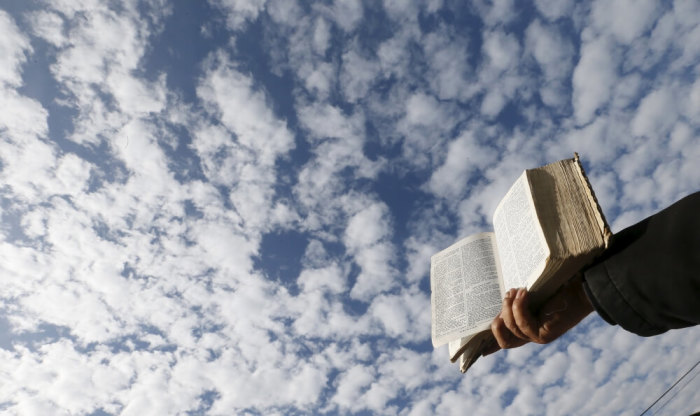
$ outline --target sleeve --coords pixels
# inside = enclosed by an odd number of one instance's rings
[[[604,256],[584,272],[584,289],[595,309],[609,323],[619,325],[629,331],[642,336],[658,335],[670,329],[687,327],[700,324],[700,191],[684,198],[662,211],[616,234]]]

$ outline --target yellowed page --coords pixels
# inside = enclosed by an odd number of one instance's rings
[[[544,270],[550,251],[548,247],[537,217],[527,177],[524,172],[511,187],[507,194],[498,205],[494,214],[494,226],[503,277],[503,283],[506,291],[511,288],[524,287],[530,288]]]
[[[502,285],[499,278],[499,270],[497,262],[497,250],[493,233],[481,233],[464,239],[431,257],[431,286],[432,342],[435,347],[488,328],[491,322],[499,312],[502,304]]]

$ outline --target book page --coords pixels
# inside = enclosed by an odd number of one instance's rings
[[[481,233],[464,239],[431,257],[431,298],[432,320],[432,340],[435,347],[482,330],[487,328],[500,311],[503,292],[499,277],[499,267],[496,260],[497,250],[493,233]]]
[[[530,287],[540,275],[544,269],[550,252],[538,220],[526,175],[524,172],[513,185],[498,206],[494,214],[494,226],[502,270],[505,290],[521,287]]]
[[[490,330],[486,331],[483,331],[473,336],[467,345],[463,348],[463,352],[459,357],[460,372],[464,373],[475,363],[477,359],[481,357],[484,346],[489,343],[490,340],[495,340]]]

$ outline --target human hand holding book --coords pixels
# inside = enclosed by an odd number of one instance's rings
[[[529,308],[529,294],[525,288],[511,289],[506,292],[500,314],[491,322],[491,330],[496,341],[486,346],[482,353],[483,357],[502,349],[516,348],[530,342],[542,344],[551,343],[576,325],[594,310],[583,289],[581,276],[577,276],[568,283],[560,288],[555,294],[544,303],[537,313],[533,314]]]
[[[459,360],[459,368],[464,373],[486,351],[518,346],[530,341],[547,341],[559,336],[586,316],[578,309],[569,311],[556,301],[562,296],[574,295],[569,292],[580,285],[558,292],[575,275],[601,254],[607,246],[611,234],[579,159],[577,154],[573,159],[567,159],[523,172],[496,207],[493,217],[493,232],[478,233],[462,239],[431,257],[431,336],[434,348],[448,343],[449,358],[453,362]],[[501,338],[498,342],[491,327],[494,319]],[[527,292],[516,292],[514,288],[526,288]]]

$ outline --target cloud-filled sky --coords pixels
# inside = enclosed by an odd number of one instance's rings
[[[700,187],[700,2],[636,0],[565,1],[339,0],[316,2],[298,0],[120,1],[85,0],[1,1],[0,6],[0,337],[0,412],[21,415],[226,415],[230,414],[571,415],[638,415],[700,358],[700,329],[678,330],[644,339],[607,324],[594,314],[563,338],[547,346],[528,346],[482,358],[465,377],[448,361],[446,346],[433,351],[430,341],[429,256],[468,234],[489,229],[495,205],[522,170],[580,154],[614,232],[628,226]],[[700,410],[696,382],[656,414],[679,414]]]

